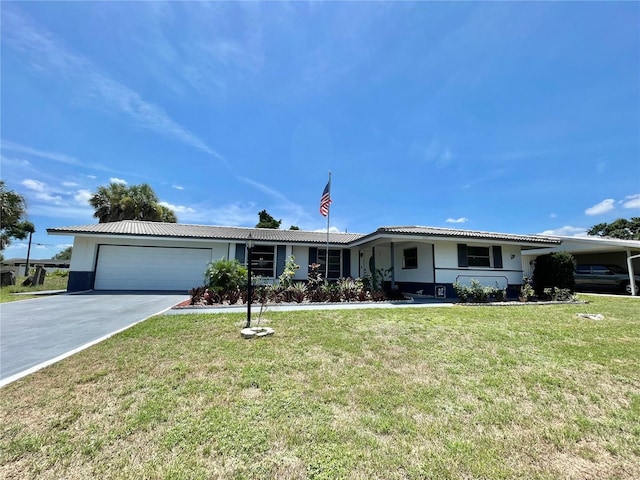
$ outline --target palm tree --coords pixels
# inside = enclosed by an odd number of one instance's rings
[[[127,187],[123,184],[111,182],[108,186],[99,186],[95,194],[88,200],[90,204],[95,210],[93,217],[98,218],[99,223],[106,223],[121,220],[123,219],[122,200],[127,195]]]
[[[177,217],[172,210],[158,203],[158,198],[151,186],[145,183],[128,187],[118,183],[111,183],[107,187],[103,186],[99,187],[95,194],[88,201],[95,210],[94,217],[99,219],[99,223],[104,223],[123,220],[134,220],[177,223]]]
[[[4,180],[0,180],[0,250],[4,250],[5,247],[10,244],[12,238],[21,239],[25,239],[29,233],[35,231],[33,224],[22,219],[27,215],[26,206],[26,201],[24,197],[12,190],[7,189]]]

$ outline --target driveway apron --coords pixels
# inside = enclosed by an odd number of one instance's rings
[[[178,294],[127,292],[89,292],[80,294],[67,294],[0,304],[0,386],[20,377],[38,368],[73,353],[151,316],[162,312],[188,298],[188,294]]]

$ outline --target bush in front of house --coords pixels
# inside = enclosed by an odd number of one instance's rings
[[[461,302],[465,302],[482,303],[490,301],[506,301],[506,290],[500,288],[496,282],[496,286],[484,286],[477,279],[472,279],[469,286],[457,282],[452,285],[457,295]]]
[[[572,293],[575,289],[574,271],[575,267],[574,257],[570,253],[564,252],[555,252],[550,254],[539,256],[535,260],[534,270],[532,279],[533,287],[538,298],[549,298],[545,294],[545,289],[549,288],[562,289],[567,289]]]
[[[279,303],[308,303],[398,300],[406,298],[398,289],[384,291],[384,276],[389,274],[390,270],[379,270],[376,276],[362,278],[341,278],[336,281],[328,281],[322,274],[320,264],[314,263],[309,266],[307,281],[294,281],[295,272],[299,269],[292,255],[286,259],[284,271],[273,285],[261,277],[254,277],[252,281],[252,302],[258,302],[262,304]],[[247,286],[247,269],[236,260],[221,259],[208,265],[205,275],[205,286],[190,289],[191,305],[236,304],[240,302],[244,304],[248,301]]]

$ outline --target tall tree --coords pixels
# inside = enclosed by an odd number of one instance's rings
[[[52,257],[52,259],[57,260],[70,260],[72,256],[72,246],[68,246],[68,247],[58,253]]]
[[[100,186],[89,200],[90,205],[95,209],[94,216],[101,223],[105,223],[123,220],[133,220],[177,223],[177,217],[172,210],[158,203],[158,198],[150,185],[146,184],[128,186],[118,183],[111,183],[107,186]]]
[[[279,229],[281,224],[282,220],[277,220],[269,214],[266,210],[259,211],[259,221],[255,228]]]
[[[26,202],[24,197],[14,191],[7,188],[4,180],[0,180],[0,250],[4,250],[6,246],[10,245],[12,239],[25,239],[29,234],[35,231],[34,224],[23,219],[26,215]]]
[[[621,218],[611,223],[602,223],[595,225],[590,229],[588,230],[587,234],[593,236],[605,237],[622,239],[633,240],[635,239],[640,240],[640,217],[633,217],[629,220]]]

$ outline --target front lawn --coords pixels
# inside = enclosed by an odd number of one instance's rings
[[[240,335],[244,314],[196,314],[154,317],[98,345],[2,389],[0,477],[6,478],[82,479],[86,478],[251,479],[400,479],[451,478],[640,479],[640,303],[639,299],[590,297],[591,304],[355,310],[267,313],[268,324],[276,330],[274,337],[242,341]],[[576,313],[602,313],[605,320],[578,318]]]
[[[0,287],[0,303],[26,299],[35,297],[38,295],[29,295],[31,293],[54,290],[66,290],[68,281],[68,277],[54,274],[47,274],[43,285],[33,286],[22,286],[22,282],[28,277],[22,276],[17,277],[16,281],[16,285],[4,286]],[[15,293],[22,293],[22,295],[15,295]]]

